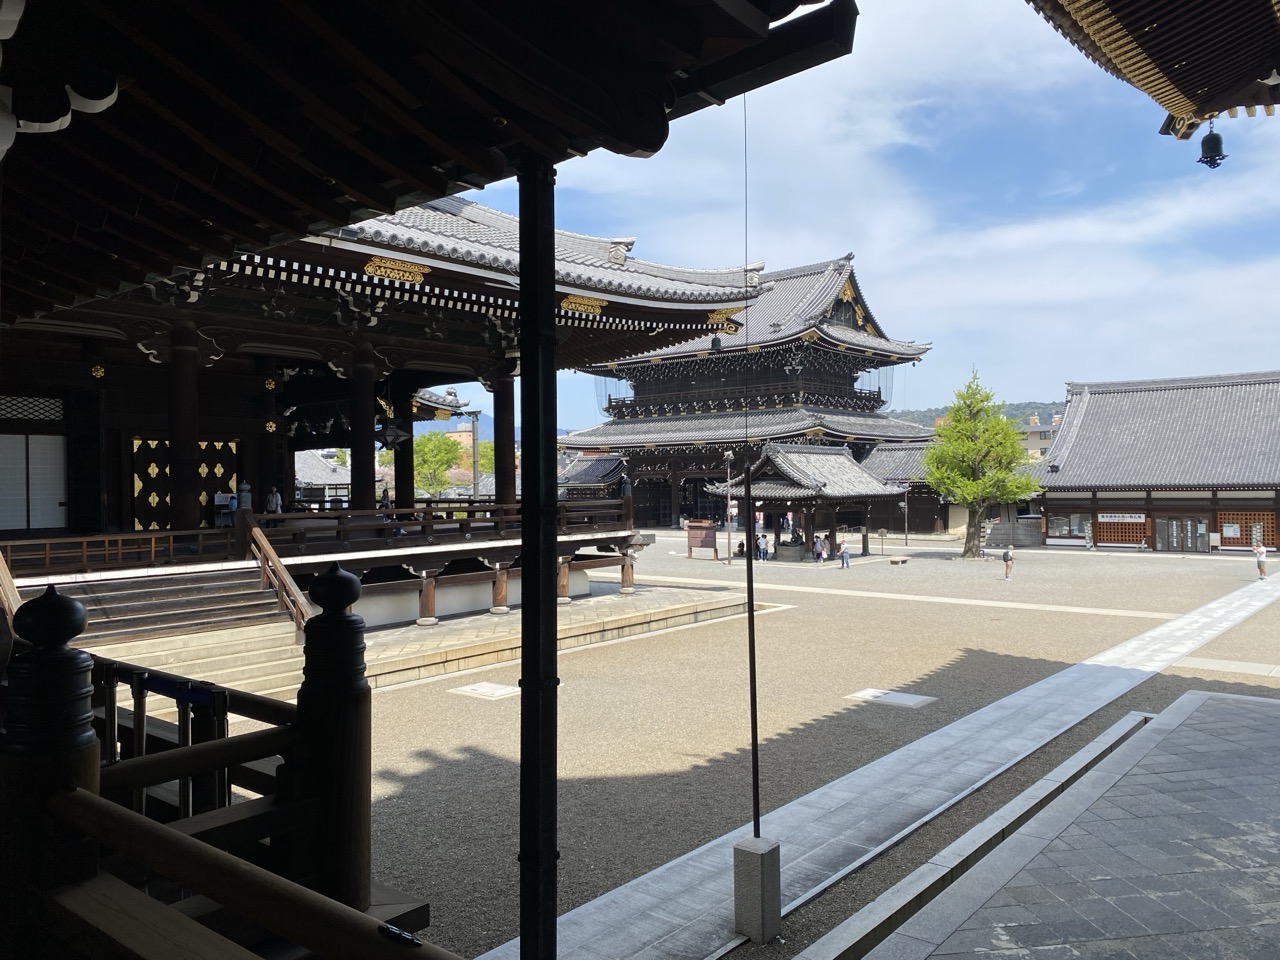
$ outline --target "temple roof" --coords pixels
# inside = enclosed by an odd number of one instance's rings
[[[1280,371],[1189,378],[1068,384],[1068,402],[1059,432],[1046,458],[1037,465],[1046,490],[1145,489],[1277,489],[1280,479]]]
[[[723,354],[784,344],[809,336],[835,350],[853,349],[895,362],[920,358],[930,349],[930,345],[888,339],[865,301],[852,268],[852,253],[842,258],[760,275],[761,294],[741,311],[723,320],[721,327],[691,341],[638,354],[620,362],[596,366],[591,372],[616,375],[629,366],[707,354],[717,350]]]
[[[1214,0],[1210,3],[1187,0],[1156,2],[1145,0],[1027,0],[1053,27],[1100,67],[1147,94],[1170,114],[1160,131],[1186,139],[1200,123],[1226,111],[1234,115],[1241,106],[1252,116],[1260,105],[1269,116],[1280,97],[1280,8],[1270,0]]]
[[[754,500],[775,502],[798,501],[838,502],[897,496],[905,493],[904,488],[887,484],[871,474],[855,460],[847,447],[818,446],[768,443],[763,447],[760,458],[752,467],[751,495]],[[744,491],[741,474],[727,484],[709,485],[708,492],[718,495],[742,496]]]
[[[783,440],[817,435],[840,441],[861,440],[892,441],[917,440],[932,434],[924,428],[876,413],[862,413],[798,406],[769,409],[660,417],[644,417],[611,421],[560,437],[558,443],[562,448],[615,450],[694,446],[729,442]]]
[[[556,230],[556,284],[642,299],[692,303],[737,303],[757,295],[760,264],[720,269],[700,269],[665,265],[632,258],[629,254],[637,239],[596,237]],[[480,268],[510,276],[513,286],[517,282],[519,266],[519,218],[454,196],[369,220],[332,232],[334,236],[364,241],[388,248],[398,248],[453,263],[465,269]]]
[[[316,450],[302,450],[294,453],[295,481],[298,485],[306,487],[333,486],[342,486],[351,484],[351,472],[349,466],[342,466],[335,461],[324,457]]]
[[[626,462],[622,457],[609,455],[579,456],[569,462],[557,477],[557,487],[606,487],[619,481],[625,472]]]
[[[914,482],[921,482],[925,474],[924,455],[934,444],[930,442],[880,444],[862,461],[862,465],[868,472],[882,480],[893,483]]]
[[[673,120],[851,52],[857,9],[852,0],[836,0],[795,17],[798,0],[696,3],[530,3],[520,0],[457,4],[415,0],[392,4],[239,4],[110,4],[94,0],[64,0],[58,3],[5,4],[0,82],[7,90],[3,265],[0,275],[0,323],[35,316],[383,213],[506,179],[528,153],[556,163],[603,148],[627,156],[649,156],[662,148]]]

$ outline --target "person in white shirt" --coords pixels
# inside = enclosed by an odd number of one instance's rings
[[[1254,545],[1253,550],[1256,559],[1258,571],[1258,580],[1267,580],[1266,567],[1267,547],[1260,542]]]

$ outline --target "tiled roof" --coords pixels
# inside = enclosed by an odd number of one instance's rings
[[[699,269],[665,265],[632,258],[629,254],[636,238],[599,238],[556,230],[555,276],[558,284],[657,300],[701,303],[738,302],[759,292],[757,281],[763,263],[733,268]],[[334,235],[423,253],[429,256],[509,274],[515,282],[519,269],[519,218],[457,197],[446,197],[334,231]]]
[[[812,431],[819,431],[821,435],[841,440],[917,440],[932,435],[927,429],[875,413],[862,413],[810,407],[785,407],[774,409],[715,413],[616,420],[560,437],[559,446],[570,449],[635,449],[650,446],[688,446],[703,442],[711,443],[797,439]]]
[[[906,358],[920,358],[930,349],[930,345],[893,340],[879,336],[874,331],[881,328],[866,305],[851,265],[852,253],[843,258],[761,275],[762,294],[745,309],[731,317],[736,329],[710,332],[701,338],[628,358],[628,362],[646,361],[650,358],[685,356],[711,350],[713,337],[719,337],[721,350],[726,352],[790,340],[807,331],[815,329],[836,343]],[[826,314],[844,291],[863,312],[864,325],[860,327],[843,326],[826,320]]]
[[[415,393],[413,399],[420,404],[432,406],[438,408],[450,410],[460,410],[470,402],[461,400],[455,395],[447,396],[435,392],[427,388],[420,388]]]
[[[1280,488],[1280,375],[1279,371],[1176,379],[1068,384],[1068,406],[1053,446],[1039,467],[1047,490],[1146,489]]]
[[[558,475],[557,485],[561,487],[600,487],[607,486],[619,480],[625,471],[625,461],[619,456],[602,455],[598,456],[580,456],[571,461]]]
[[[294,456],[295,476],[296,482],[303,486],[349,485],[352,481],[349,467],[340,466],[336,462],[322,457],[317,450],[304,450],[295,452]]]
[[[885,443],[878,446],[862,461],[862,466],[873,475],[887,482],[921,481],[925,475],[924,458],[925,452],[934,444],[917,442],[918,443]]]
[[[764,446],[761,458],[752,469],[752,498],[760,500],[810,500],[832,502],[899,496],[905,492],[902,487],[888,485],[872,475],[854,459],[847,447],[818,446],[770,443]],[[727,485],[730,496],[741,496],[744,492],[740,475]],[[725,495],[726,484],[707,487],[710,492]]]

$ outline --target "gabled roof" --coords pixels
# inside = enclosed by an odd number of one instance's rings
[[[925,476],[924,455],[934,444],[930,442],[913,442],[911,443],[887,443],[877,446],[862,462],[862,466],[874,476],[884,481],[894,483],[921,482]]]
[[[906,493],[904,488],[887,484],[872,475],[855,460],[847,447],[818,446],[768,443],[764,446],[760,458],[751,469],[751,491],[753,499],[772,502],[801,501],[824,502],[840,502],[896,496]],[[742,496],[744,491],[742,478],[740,474],[727,484],[709,485],[707,491],[719,495]]]
[[[795,406],[771,409],[700,414],[615,420],[559,437],[561,448],[614,450],[680,447],[747,440],[754,443],[772,440],[792,440],[817,435],[842,441],[859,440],[916,440],[931,435],[927,429],[875,413],[859,413],[814,407]]]
[[[832,349],[852,349],[891,359],[908,360],[919,358],[930,349],[930,345],[888,339],[866,303],[851,265],[852,253],[842,258],[760,275],[761,294],[743,310],[726,319],[722,328],[691,341],[630,357],[624,362],[598,366],[596,372],[609,372],[626,366],[707,353],[715,348],[714,340],[718,340],[721,354],[786,343],[806,336],[823,338]],[[847,319],[832,319],[838,304],[848,304]]]
[[[717,269],[701,269],[664,265],[630,257],[636,238],[603,238],[556,230],[556,284],[617,295],[677,303],[736,304],[760,292],[754,282],[762,265]],[[332,231],[334,236],[409,251],[464,267],[477,268],[510,276],[513,286],[519,277],[519,218],[458,197],[448,197]]]
[[[607,455],[580,456],[571,461],[559,474],[557,480],[557,487],[606,487],[620,480],[625,472],[626,462],[622,457]]]
[[[1278,489],[1280,480],[1280,371],[1189,378],[1068,384],[1068,404],[1055,442],[1039,467],[1047,490],[1144,489]]]

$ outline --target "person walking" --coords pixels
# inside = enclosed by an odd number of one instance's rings
[[[838,552],[840,559],[840,564],[842,569],[849,568],[849,551],[847,541],[841,540],[838,546]]]
[[[758,536],[756,545],[757,547],[757,558],[763,561],[768,561],[768,539],[763,533]]]
[[[1012,575],[1015,556],[1014,553],[1014,545],[1011,543],[1006,549],[1003,554],[1003,559],[1005,567],[1005,573],[1004,580],[1009,581]]]
[[[1253,546],[1253,552],[1255,556],[1259,576],[1258,580],[1267,580],[1266,565],[1267,548],[1261,541]]]

